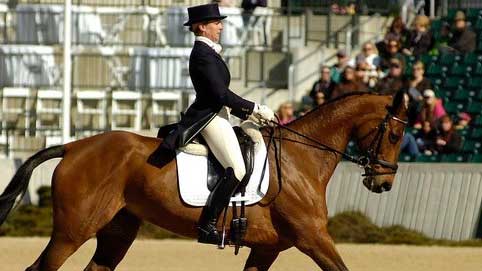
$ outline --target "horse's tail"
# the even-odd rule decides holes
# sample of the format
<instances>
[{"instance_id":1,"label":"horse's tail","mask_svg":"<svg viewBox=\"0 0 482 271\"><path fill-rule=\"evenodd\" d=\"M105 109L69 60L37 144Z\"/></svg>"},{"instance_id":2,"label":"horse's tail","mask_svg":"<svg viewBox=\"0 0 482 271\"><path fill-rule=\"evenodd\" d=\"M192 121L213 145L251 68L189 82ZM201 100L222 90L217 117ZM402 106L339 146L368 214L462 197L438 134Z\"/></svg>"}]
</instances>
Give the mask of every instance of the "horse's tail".
<instances>
[{"instance_id":1,"label":"horse's tail","mask_svg":"<svg viewBox=\"0 0 482 271\"><path fill-rule=\"evenodd\" d=\"M21 195L22 198L28 188L30 178L34 169L42 163L48 160L55 158L63 157L65 152L65 147L62 145L58 146L54 146L40 151L31 157L24 163L21 165L4 191L0 196L0 226L5 221L9 213L12 209L18 196Z\"/></svg>"}]
</instances>

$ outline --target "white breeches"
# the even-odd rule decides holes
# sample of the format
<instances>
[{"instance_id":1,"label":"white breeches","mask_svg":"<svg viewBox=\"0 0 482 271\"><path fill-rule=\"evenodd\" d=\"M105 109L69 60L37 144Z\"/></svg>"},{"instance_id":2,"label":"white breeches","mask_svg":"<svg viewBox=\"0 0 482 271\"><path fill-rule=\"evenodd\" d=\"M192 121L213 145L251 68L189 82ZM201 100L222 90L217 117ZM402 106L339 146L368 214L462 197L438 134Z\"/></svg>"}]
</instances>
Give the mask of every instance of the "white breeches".
<instances>
[{"instance_id":1,"label":"white breeches","mask_svg":"<svg viewBox=\"0 0 482 271\"><path fill-rule=\"evenodd\" d=\"M241 181L246 173L245 165L241 150L235 133L231 125L227 119L223 118L223 114L218 114L201 132L201 134L207 143L210 149L222 166L226 169L229 167L233 168L234 173L237 179Z\"/></svg>"}]
</instances>

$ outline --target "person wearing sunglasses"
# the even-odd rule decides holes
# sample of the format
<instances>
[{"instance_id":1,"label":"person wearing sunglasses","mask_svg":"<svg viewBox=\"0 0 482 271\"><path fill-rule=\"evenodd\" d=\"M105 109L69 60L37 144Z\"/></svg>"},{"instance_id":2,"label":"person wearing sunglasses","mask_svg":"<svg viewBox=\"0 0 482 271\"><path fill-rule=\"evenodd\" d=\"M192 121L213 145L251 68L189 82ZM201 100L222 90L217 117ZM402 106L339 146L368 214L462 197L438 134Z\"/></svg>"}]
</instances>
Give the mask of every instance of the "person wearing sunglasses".
<instances>
[{"instance_id":1,"label":"person wearing sunglasses","mask_svg":"<svg viewBox=\"0 0 482 271\"><path fill-rule=\"evenodd\" d=\"M403 74L403 65L400 60L396 58L392 58L389 63L389 68L387 76L380 80L374 88L375 92L386 95L392 95L396 93L400 90L407 88L407 81Z\"/></svg>"},{"instance_id":2,"label":"person wearing sunglasses","mask_svg":"<svg viewBox=\"0 0 482 271\"><path fill-rule=\"evenodd\" d=\"M395 39L390 39L392 40L387 41L385 53L381 55L380 68L384 72L388 70L390 66L390 61L395 58L399 60L402 64L404 67L404 61L405 57L401 52L400 54L401 45L399 41Z\"/></svg>"}]
</instances>

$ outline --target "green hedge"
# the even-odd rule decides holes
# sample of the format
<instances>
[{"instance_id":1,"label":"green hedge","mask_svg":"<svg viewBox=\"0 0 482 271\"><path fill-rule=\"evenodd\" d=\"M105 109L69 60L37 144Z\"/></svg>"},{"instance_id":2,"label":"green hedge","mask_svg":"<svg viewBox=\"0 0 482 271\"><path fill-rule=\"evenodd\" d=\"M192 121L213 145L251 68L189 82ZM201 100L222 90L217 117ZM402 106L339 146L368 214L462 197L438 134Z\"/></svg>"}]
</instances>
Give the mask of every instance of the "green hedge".
<instances>
[{"instance_id":1,"label":"green hedge","mask_svg":"<svg viewBox=\"0 0 482 271\"><path fill-rule=\"evenodd\" d=\"M460 241L461 242L455 241L431 239L423 234L416 231L410 230L398 225L387 227L379 227L369 220L366 216L359 212L344 212L335 216L329 220L328 227L330 234L335 240L336 242L353 243L370 243L393 244L426 245L460 246L482 246L482 240L480 239Z\"/></svg>"}]
</instances>

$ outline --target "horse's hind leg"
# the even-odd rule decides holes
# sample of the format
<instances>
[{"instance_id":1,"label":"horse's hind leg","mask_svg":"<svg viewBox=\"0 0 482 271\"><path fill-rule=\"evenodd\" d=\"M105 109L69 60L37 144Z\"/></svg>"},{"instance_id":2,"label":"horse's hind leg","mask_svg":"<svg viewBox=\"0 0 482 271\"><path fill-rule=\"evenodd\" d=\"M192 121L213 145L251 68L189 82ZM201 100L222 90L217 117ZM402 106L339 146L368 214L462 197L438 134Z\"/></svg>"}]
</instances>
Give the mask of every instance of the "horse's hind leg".
<instances>
[{"instance_id":1,"label":"horse's hind leg","mask_svg":"<svg viewBox=\"0 0 482 271\"><path fill-rule=\"evenodd\" d=\"M97 248L91 261L84 271L113 271L125 255L127 251L136 237L141 221L135 216L130 213L125 209L122 209L113 219L97 233Z\"/></svg>"},{"instance_id":2,"label":"horse's hind leg","mask_svg":"<svg viewBox=\"0 0 482 271\"><path fill-rule=\"evenodd\" d=\"M27 270L54 271L58 270L69 257L84 243L109 222L122 207L122 201L114 196L122 194L111 190L106 187L96 187L93 185L86 187L89 182L85 179L78 178L78 174L70 170L69 166L65 167L66 161L66 157L55 170L52 185L53 213L54 226L51 240L37 261ZM91 183L95 184L108 181L108 179Z\"/></svg>"},{"instance_id":3,"label":"horse's hind leg","mask_svg":"<svg viewBox=\"0 0 482 271\"><path fill-rule=\"evenodd\" d=\"M244 268L244 271L267 271L276 259L279 254L279 251L275 250L268 250L260 248L252 248L249 255Z\"/></svg>"}]
</instances>

